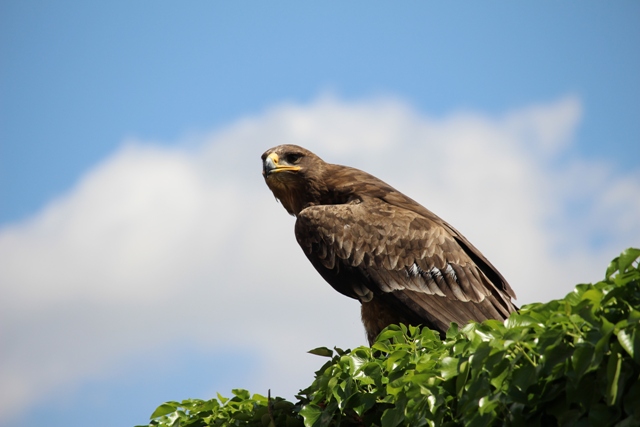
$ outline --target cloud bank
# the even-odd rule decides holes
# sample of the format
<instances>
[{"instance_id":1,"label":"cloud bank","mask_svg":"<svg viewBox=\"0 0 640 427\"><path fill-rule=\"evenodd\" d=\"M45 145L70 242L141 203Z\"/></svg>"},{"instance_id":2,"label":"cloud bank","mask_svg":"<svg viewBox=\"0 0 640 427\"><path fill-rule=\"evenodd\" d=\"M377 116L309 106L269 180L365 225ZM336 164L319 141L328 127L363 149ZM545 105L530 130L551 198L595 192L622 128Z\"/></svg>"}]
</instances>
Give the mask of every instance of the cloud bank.
<instances>
[{"instance_id":1,"label":"cloud bank","mask_svg":"<svg viewBox=\"0 0 640 427\"><path fill-rule=\"evenodd\" d=\"M277 394L291 396L309 383L320 362L304 352L319 345L355 346L365 344L358 304L334 292L315 272L295 243L292 218L274 200L261 177L260 153L272 146L285 143L303 145L330 162L351 165L372 173L426 206L459 229L502 271L518 295L520 304L562 297L577 283L600 280L607 262L621 250L640 242L640 170L620 176L610 164L571 156L570 147L581 118L581 102L571 96L555 102L527 107L496 117L466 111L435 119L399 100L383 99L349 102L323 96L308 105L279 105L206 135L164 147L133 139L82 177L76 186L32 217L0 228L0 336L0 412L7 419L58 392L109 374L125 361L185 341L206 349L229 348L255 353L267 368L243 386L260 393L277 383Z\"/></svg>"}]
</instances>

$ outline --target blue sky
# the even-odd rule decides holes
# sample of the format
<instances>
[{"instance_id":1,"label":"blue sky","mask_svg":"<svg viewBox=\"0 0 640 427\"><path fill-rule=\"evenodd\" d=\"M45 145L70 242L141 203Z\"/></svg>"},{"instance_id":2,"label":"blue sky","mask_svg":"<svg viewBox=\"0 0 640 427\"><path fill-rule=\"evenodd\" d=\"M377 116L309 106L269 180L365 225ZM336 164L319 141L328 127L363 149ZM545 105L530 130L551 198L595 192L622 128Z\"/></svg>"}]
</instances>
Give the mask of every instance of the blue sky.
<instances>
[{"instance_id":1,"label":"blue sky","mask_svg":"<svg viewBox=\"0 0 640 427\"><path fill-rule=\"evenodd\" d=\"M589 155L610 158L620 167L631 168L640 154L640 99L639 6L634 1L619 2L614 6L585 1L578 5L567 2L503 2L444 5L411 3L361 2L298 4L291 2L240 4L220 2L192 2L187 6L171 2L106 3L99 5L83 2L50 3L3 1L0 35L3 62L2 71L2 222L22 218L73 184L81 173L114 150L125 135L171 141L191 131L207 130L245 114L258 112L281 100L304 102L329 89L350 100L381 93L400 96L420 110L440 115L455 109L478 109L495 114L526 103L547 101L568 93L579 95L585 104L585 119L580 129L580 150Z\"/></svg>"},{"instance_id":2,"label":"blue sky","mask_svg":"<svg viewBox=\"0 0 640 427\"><path fill-rule=\"evenodd\" d=\"M253 209L252 200L238 195L240 191L265 201L266 224L283 235L282 248L318 288L311 296L351 311L357 324L357 307L324 289L294 245L291 219L273 201L259 177L261 152L285 140L309 145L332 160L386 173L401 190L425 191L409 172L395 173L381 166L395 143L406 157L424 155L426 164L449 171L434 154L440 149L414 145L422 135L436 135L451 146L469 147L457 130L474 130L483 142L478 144L477 162L502 160L522 167L499 178L475 175L466 179L494 183L498 195L503 181L515 182L495 203L531 190L539 204L529 206L523 197L522 212L540 211L534 219L551 237L537 242L538 231L515 233L531 250L550 271L561 268L542 253L561 253L575 269L597 262L596 272L625 245L638 244L636 205L624 199L639 199L640 137L640 4L636 2L490 2L448 3L424 2L188 2L1 2L0 7L0 247L26 267L0 277L8 305L25 302L15 287L40 293L29 314L3 314L3 338L13 361L24 351L51 351L57 357L47 361L45 392L29 392L39 373L15 375L4 396L17 395L11 417L0 420L2 426L88 425L131 425L145 422L154 407L164 400L227 394L231 387L272 385L274 378L256 379L280 355L275 347L264 354L254 348L251 322L229 316L214 319L188 309L188 300L176 298L172 286L189 284L189 292L217 297L204 289L216 277L244 286L243 280L261 281L261 276L227 276L221 269L245 270L255 255L274 250L250 246L256 238L239 225L236 232L246 238L244 263L220 262L213 273L191 259L157 277L166 278L166 288L149 298L154 277L144 275L160 261L191 245L225 260L227 251L192 236L207 235L215 242L226 241L225 227L218 227L220 209L198 201L212 194L242 208L240 216ZM113 243L99 215L121 207L117 219L137 230L135 218L148 218L133 208L149 194L159 195L150 202L177 209L166 221L181 218L202 225L203 229L175 230L158 241L180 242L168 255L127 255L132 247L155 254L132 233ZM452 206L479 195L454 186L443 193L439 213L451 209L445 218L484 239L482 229ZM83 349L96 363L74 361L62 350L35 339L45 330L53 340L97 347L96 353ZM167 335L150 331L173 324L156 312L171 312L171 299L185 304ZM299 351L332 343L331 328L322 328L322 342L301 339ZM359 325L339 336L345 347L363 344ZM507 251L487 241L486 246L518 277ZM238 333L211 341L202 337L216 333L212 321ZM79 272L58 271L44 262L65 251L71 248L59 264ZM114 251L81 250L88 243L123 251L117 261L110 258ZM305 293L292 285L284 289L292 304ZM290 381L281 394L291 395L308 384ZM101 359L108 351L91 340L97 337L119 351ZM508 223L507 208L495 213L487 207L486 214ZM440 152L454 169L460 152ZM127 184L139 180L142 191L126 196ZM117 336L131 324L130 335L112 342L102 336ZM202 328L201 335L184 336L179 328ZM558 280L598 280L594 278L558 274ZM532 135L541 150L530 148L522 134ZM161 198L176 181L175 200ZM30 372L27 365L6 365L15 372ZM93 283L104 287L87 289L67 283ZM438 204L441 187L431 185L433 200ZM523 292L526 302L547 296ZM42 276L22 274L28 268L48 273ZM444 196L459 188L455 203ZM271 262L287 259L274 252ZM85 267L74 264L86 254ZM248 374L240 361L256 369ZM178 202L195 210L178 210ZM214 212L204 220L197 212ZM117 317L120 326L108 326Z\"/></svg>"}]
</instances>

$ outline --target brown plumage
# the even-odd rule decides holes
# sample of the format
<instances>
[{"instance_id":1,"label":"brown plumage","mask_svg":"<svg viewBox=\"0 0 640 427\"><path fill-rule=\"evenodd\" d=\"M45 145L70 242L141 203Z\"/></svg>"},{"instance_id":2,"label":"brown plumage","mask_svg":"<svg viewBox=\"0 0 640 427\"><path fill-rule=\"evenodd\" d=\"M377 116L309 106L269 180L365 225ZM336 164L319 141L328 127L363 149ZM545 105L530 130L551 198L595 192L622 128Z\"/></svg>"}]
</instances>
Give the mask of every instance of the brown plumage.
<instances>
[{"instance_id":1,"label":"brown plumage","mask_svg":"<svg viewBox=\"0 0 640 427\"><path fill-rule=\"evenodd\" d=\"M462 326L471 320L504 319L517 309L510 299L516 296L501 274L465 237L443 220L416 202L370 174L354 168L327 163L306 149L293 145L281 145L268 150L262 156L264 178L269 188L289 213L296 216L295 235L305 254L322 277L338 292L360 301L362 305L362 318L370 345L384 327L392 323L421 324L444 333L453 321Z\"/></svg>"}]
</instances>

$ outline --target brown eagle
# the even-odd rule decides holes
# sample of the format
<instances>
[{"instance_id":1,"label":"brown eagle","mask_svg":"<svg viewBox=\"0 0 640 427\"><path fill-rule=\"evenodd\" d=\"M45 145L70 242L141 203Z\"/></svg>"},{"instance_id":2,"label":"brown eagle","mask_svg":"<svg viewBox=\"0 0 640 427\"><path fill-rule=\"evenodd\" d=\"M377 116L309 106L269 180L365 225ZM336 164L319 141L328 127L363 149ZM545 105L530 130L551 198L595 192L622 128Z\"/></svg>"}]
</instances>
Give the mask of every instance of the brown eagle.
<instances>
[{"instance_id":1,"label":"brown eagle","mask_svg":"<svg viewBox=\"0 0 640 427\"><path fill-rule=\"evenodd\" d=\"M298 243L317 271L337 291L361 302L361 315L370 345L386 326L399 323L428 326L443 335L453 321L462 326L471 320L506 319L516 308L511 299L515 294L503 276L463 235L429 210L372 175L354 168L327 163L310 151L295 145L280 145L266 151L262 156L264 178L268 186L287 211L296 217L295 232Z\"/></svg>"}]
</instances>

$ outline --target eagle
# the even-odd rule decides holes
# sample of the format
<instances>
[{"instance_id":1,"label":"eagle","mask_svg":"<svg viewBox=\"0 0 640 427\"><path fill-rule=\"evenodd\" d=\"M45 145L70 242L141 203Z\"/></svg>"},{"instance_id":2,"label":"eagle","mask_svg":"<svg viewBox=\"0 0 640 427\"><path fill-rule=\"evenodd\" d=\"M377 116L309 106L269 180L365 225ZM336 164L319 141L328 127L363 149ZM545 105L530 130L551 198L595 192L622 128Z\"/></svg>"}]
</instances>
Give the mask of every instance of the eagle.
<instances>
[{"instance_id":1,"label":"eagle","mask_svg":"<svg viewBox=\"0 0 640 427\"><path fill-rule=\"evenodd\" d=\"M518 309L511 300L517 297L503 276L476 247L452 226L415 201L374 176L355 168L325 162L311 151L296 145L280 145L266 151L261 157L266 184L288 213L295 216L295 236L306 256L318 272L337 292L361 302L361 316L370 346L384 328L391 324L423 325L437 331L442 338L452 322L463 325L472 320L480 322L489 319L503 320Z\"/></svg>"}]
</instances>

